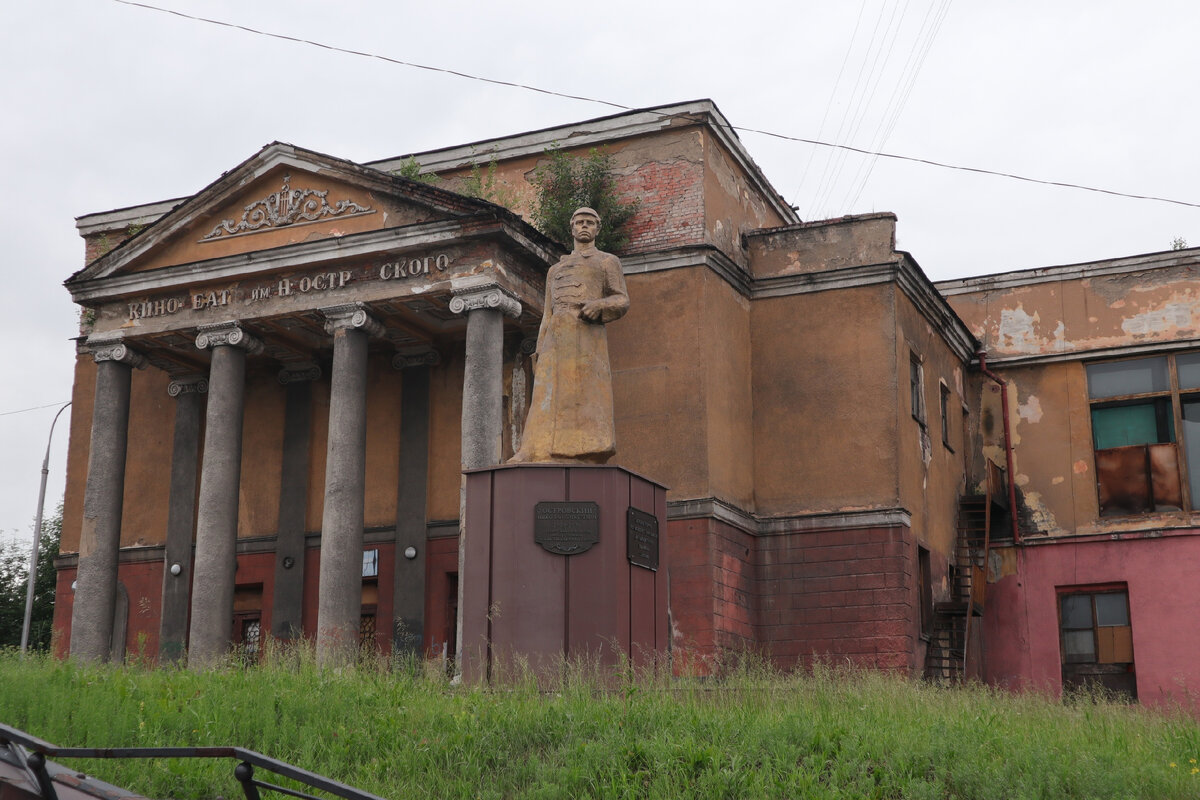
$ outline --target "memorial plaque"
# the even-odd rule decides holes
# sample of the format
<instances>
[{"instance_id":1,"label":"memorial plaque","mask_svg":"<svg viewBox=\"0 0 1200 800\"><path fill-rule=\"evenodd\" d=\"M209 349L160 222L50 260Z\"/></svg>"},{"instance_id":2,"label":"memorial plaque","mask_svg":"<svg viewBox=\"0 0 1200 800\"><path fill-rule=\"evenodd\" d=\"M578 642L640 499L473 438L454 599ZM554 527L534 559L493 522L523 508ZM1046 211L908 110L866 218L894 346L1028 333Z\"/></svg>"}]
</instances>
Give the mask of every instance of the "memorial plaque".
<instances>
[{"instance_id":1,"label":"memorial plaque","mask_svg":"<svg viewBox=\"0 0 1200 800\"><path fill-rule=\"evenodd\" d=\"M659 563L659 537L658 520L654 515L630 506L627 513L627 555L631 564L653 570L657 570Z\"/></svg>"},{"instance_id":2,"label":"memorial plaque","mask_svg":"<svg viewBox=\"0 0 1200 800\"><path fill-rule=\"evenodd\" d=\"M565 555L573 555L585 552L599 541L599 505L593 501L580 502L540 502L535 507L534 534L535 542L549 552Z\"/></svg>"}]
</instances>

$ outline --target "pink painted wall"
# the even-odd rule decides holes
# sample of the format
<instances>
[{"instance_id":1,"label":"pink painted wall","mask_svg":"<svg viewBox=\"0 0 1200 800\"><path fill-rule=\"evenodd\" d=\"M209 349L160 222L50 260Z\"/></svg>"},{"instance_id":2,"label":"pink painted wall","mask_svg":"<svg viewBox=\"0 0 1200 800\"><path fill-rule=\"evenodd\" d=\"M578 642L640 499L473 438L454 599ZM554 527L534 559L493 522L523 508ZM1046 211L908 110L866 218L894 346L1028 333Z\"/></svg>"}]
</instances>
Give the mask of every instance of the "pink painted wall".
<instances>
[{"instance_id":1,"label":"pink painted wall","mask_svg":"<svg viewBox=\"0 0 1200 800\"><path fill-rule=\"evenodd\" d=\"M1016 554L1016 571L989 585L984 623L984 672L987 683L1012 688L1029 688L1056 694L1062 689L1056 587L1124 583L1128 586L1138 698L1143 703L1158 705L1182 704L1193 711L1200 710L1200 592L1196 592L1200 562L1200 530L1171 531L1162 537L1118 541L1066 542L1021 547Z\"/></svg>"}]
</instances>

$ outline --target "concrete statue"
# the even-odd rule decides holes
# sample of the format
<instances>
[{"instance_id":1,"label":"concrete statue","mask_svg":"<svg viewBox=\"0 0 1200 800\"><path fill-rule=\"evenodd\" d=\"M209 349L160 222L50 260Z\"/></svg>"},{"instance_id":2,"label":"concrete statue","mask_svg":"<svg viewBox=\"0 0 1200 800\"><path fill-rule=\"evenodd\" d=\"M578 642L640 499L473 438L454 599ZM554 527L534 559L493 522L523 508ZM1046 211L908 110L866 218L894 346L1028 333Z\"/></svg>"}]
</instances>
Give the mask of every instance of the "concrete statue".
<instances>
[{"instance_id":1,"label":"concrete statue","mask_svg":"<svg viewBox=\"0 0 1200 800\"><path fill-rule=\"evenodd\" d=\"M545 308L537 340L532 399L520 447L509 463L538 462L561 462L606 463L616 452L611 377L605 325L623 316L629 308L629 300L619 258L594 247L601 223L598 213L586 206L575 211L570 222L575 249L549 269L547 274Z\"/></svg>"}]
</instances>

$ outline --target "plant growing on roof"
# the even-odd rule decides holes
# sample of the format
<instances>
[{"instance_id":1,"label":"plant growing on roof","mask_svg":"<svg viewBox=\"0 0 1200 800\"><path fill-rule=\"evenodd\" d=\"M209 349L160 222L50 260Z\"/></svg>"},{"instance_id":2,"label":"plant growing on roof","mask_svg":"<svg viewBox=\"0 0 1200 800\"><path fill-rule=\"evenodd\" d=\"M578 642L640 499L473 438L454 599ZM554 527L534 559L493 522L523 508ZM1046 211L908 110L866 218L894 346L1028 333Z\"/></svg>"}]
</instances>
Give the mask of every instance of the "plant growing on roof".
<instances>
[{"instance_id":1,"label":"plant growing on roof","mask_svg":"<svg viewBox=\"0 0 1200 800\"><path fill-rule=\"evenodd\" d=\"M536 227L551 238L570 248L572 240L570 218L576 209L585 206L593 208L601 216L602 224L595 246L604 251L618 252L629 242L624 227L637 211L640 202L622 200L618 193L610 156L593 148L586 157L572 157L556 146L544 151L549 160L536 169L532 182L536 191L536 202L531 216Z\"/></svg>"}]
</instances>

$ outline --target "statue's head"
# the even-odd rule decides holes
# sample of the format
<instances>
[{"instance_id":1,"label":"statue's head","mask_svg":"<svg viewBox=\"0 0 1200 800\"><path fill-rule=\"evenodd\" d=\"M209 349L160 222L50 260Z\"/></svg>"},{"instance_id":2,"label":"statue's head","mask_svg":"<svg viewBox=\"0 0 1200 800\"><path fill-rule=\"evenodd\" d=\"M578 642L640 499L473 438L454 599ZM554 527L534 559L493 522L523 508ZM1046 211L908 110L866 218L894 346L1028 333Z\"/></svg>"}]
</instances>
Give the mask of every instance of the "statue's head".
<instances>
[{"instance_id":1,"label":"statue's head","mask_svg":"<svg viewBox=\"0 0 1200 800\"><path fill-rule=\"evenodd\" d=\"M599 214L593 209L589 207L581 207L574 212L571 218L570 227L573 237L578 241L594 241L600 228L601 220Z\"/></svg>"}]
</instances>

